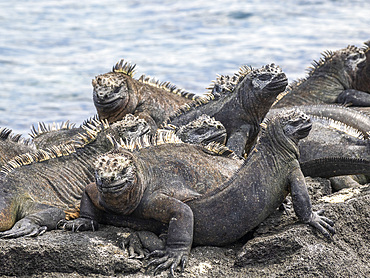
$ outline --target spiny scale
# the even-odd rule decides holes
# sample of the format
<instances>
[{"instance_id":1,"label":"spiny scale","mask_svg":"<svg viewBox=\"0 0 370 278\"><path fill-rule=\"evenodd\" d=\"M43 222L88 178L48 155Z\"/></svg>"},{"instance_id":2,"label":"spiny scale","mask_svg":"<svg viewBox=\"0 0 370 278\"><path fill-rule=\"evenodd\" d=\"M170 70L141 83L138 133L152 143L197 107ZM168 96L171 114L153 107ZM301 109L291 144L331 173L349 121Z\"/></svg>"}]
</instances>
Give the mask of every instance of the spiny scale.
<instances>
[{"instance_id":1,"label":"spiny scale","mask_svg":"<svg viewBox=\"0 0 370 278\"><path fill-rule=\"evenodd\" d=\"M47 125L43 122L38 122L37 127L37 129L33 124L31 127L31 133L29 133L30 137L33 139L38 136L44 133L50 132L52 131L56 131L64 129L72 129L76 126L75 125L74 123L70 123L69 120L65 122L62 122L61 124L53 122L53 123Z\"/></svg>"},{"instance_id":2,"label":"spiny scale","mask_svg":"<svg viewBox=\"0 0 370 278\"><path fill-rule=\"evenodd\" d=\"M186 98L194 100L198 98L199 97L192 93L186 91L182 89L176 88L177 87L169 82L170 81L161 82L158 80L149 76L141 75L137 80L145 84L147 84L167 91L173 93L177 94ZM124 62L124 59L122 59L118 62L117 62L115 66L113 66L112 72L120 72L125 74L133 78L134 77L136 64L133 64L133 65L129 62Z\"/></svg>"}]
</instances>

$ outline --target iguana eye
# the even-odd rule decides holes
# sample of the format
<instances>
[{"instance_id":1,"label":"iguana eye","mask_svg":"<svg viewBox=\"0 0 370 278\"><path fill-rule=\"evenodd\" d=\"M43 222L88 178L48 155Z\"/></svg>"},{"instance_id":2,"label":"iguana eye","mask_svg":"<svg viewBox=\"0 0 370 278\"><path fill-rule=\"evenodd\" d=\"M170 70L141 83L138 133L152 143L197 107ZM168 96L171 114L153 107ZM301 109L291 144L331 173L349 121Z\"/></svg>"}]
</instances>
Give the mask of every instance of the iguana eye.
<instances>
[{"instance_id":1,"label":"iguana eye","mask_svg":"<svg viewBox=\"0 0 370 278\"><path fill-rule=\"evenodd\" d=\"M301 119L297 119L299 120L294 120L288 123L293 126L299 126L297 125L301 124L302 120L301 122Z\"/></svg>"},{"instance_id":2,"label":"iguana eye","mask_svg":"<svg viewBox=\"0 0 370 278\"><path fill-rule=\"evenodd\" d=\"M132 132L136 132L138 130L138 126L133 126L129 128L129 131Z\"/></svg>"},{"instance_id":3,"label":"iguana eye","mask_svg":"<svg viewBox=\"0 0 370 278\"><path fill-rule=\"evenodd\" d=\"M115 87L113 91L114 94L117 94L119 92L120 88L121 87Z\"/></svg>"},{"instance_id":4,"label":"iguana eye","mask_svg":"<svg viewBox=\"0 0 370 278\"><path fill-rule=\"evenodd\" d=\"M266 81L271 79L271 74L265 73L266 74L262 74L258 76L258 79L262 81Z\"/></svg>"}]
</instances>

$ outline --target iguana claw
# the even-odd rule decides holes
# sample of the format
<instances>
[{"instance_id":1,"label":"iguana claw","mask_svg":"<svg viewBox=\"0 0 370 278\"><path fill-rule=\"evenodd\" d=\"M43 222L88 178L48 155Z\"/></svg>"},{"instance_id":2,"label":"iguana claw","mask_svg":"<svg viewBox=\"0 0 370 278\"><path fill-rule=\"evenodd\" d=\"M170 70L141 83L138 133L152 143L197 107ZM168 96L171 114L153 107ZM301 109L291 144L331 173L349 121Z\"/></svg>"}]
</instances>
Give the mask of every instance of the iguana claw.
<instances>
[{"instance_id":1,"label":"iguana claw","mask_svg":"<svg viewBox=\"0 0 370 278\"><path fill-rule=\"evenodd\" d=\"M335 229L331 226L335 225L333 221L321 215L324 211L325 210L320 210L316 212L312 212L311 218L310 219L307 223L312 226L319 230L328 240L331 240L333 234L334 236L335 232Z\"/></svg>"},{"instance_id":2,"label":"iguana claw","mask_svg":"<svg viewBox=\"0 0 370 278\"><path fill-rule=\"evenodd\" d=\"M122 243L122 247L123 249L127 248L129 254L129 258L142 259L147 258L150 252L156 250L165 249L165 241L152 232L146 231L135 231L130 234Z\"/></svg>"},{"instance_id":3,"label":"iguana claw","mask_svg":"<svg viewBox=\"0 0 370 278\"><path fill-rule=\"evenodd\" d=\"M3 232L0 232L0 238L6 239L7 238L16 238L25 236L30 237L32 237L37 236L42 234L47 230L47 226L41 226L37 224L32 222L31 220L24 218L15 223L15 224L11 229Z\"/></svg>"},{"instance_id":4,"label":"iguana claw","mask_svg":"<svg viewBox=\"0 0 370 278\"><path fill-rule=\"evenodd\" d=\"M147 268L151 266L157 265L154 271L154 275L158 274L161 271L165 270L169 268L170 270L170 274L173 278L175 269L179 266L181 267L181 271L183 271L185 267L188 260L189 253L189 249L183 250L184 249L166 247L166 250L156 250L150 253L147 257L160 257L152 260L148 263Z\"/></svg>"},{"instance_id":5,"label":"iguana claw","mask_svg":"<svg viewBox=\"0 0 370 278\"><path fill-rule=\"evenodd\" d=\"M94 220L86 218L76 218L78 219L68 220L60 220L57 225L57 228L60 229L67 230L71 230L72 232L87 231L91 230L92 231L96 231L98 228L98 224L99 223Z\"/></svg>"}]
</instances>

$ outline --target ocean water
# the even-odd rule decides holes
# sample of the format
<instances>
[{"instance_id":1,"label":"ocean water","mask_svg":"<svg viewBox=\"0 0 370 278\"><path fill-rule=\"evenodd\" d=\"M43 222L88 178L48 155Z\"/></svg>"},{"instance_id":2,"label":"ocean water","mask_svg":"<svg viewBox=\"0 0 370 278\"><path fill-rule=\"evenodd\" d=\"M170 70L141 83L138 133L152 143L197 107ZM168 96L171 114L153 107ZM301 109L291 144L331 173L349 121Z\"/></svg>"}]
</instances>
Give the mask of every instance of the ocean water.
<instances>
[{"instance_id":1,"label":"ocean water","mask_svg":"<svg viewBox=\"0 0 370 278\"><path fill-rule=\"evenodd\" d=\"M163 81L168 81L191 92L202 94L217 74L233 74L242 64L257 67L271 63L279 64L291 81L306 76L306 70L314 60L319 60L323 51L340 49L350 45L362 46L365 41L370 40L370 1L323 0L301 1L278 1L274 0L262 1L219 0L175 1L134 0L128 1L108 0L74 1L70 0L50 1L43 0L35 1L8 1L0 0L0 127L6 127L27 137L31 126L40 121L45 123L70 121L78 125L96 113L93 105L91 80L97 75L110 71L113 65L122 58L137 65L137 75L146 74Z\"/></svg>"}]
</instances>

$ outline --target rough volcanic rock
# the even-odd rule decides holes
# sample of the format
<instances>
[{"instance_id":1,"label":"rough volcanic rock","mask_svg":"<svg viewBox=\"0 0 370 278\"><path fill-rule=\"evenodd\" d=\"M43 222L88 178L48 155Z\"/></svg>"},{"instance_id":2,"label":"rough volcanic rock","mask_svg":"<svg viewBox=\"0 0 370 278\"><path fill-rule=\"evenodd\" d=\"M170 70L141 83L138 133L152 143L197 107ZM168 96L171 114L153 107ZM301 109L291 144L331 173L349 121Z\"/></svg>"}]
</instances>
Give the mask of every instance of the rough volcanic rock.
<instances>
[{"instance_id":1,"label":"rough volcanic rock","mask_svg":"<svg viewBox=\"0 0 370 278\"><path fill-rule=\"evenodd\" d=\"M289 202L285 206L285 210L278 210L261 224L255 231L234 244L223 247L197 246L192 249L188 265L183 273L176 273L176 277L366 277L370 277L370 185L347 189L332 194L329 180L306 178L315 210L325 208L325 215L335 221L336 234L330 242L304 223L299 223ZM128 258L128 253L120 248L122 240L130 233L129 229L106 226L102 226L99 231L74 233L61 231L50 231L37 238L25 238L6 240L0 240L0 272L1 276L55 277L151 277L150 272L146 273L145 266L146 262ZM155 277L168 277L168 272L163 272Z\"/></svg>"}]
</instances>

